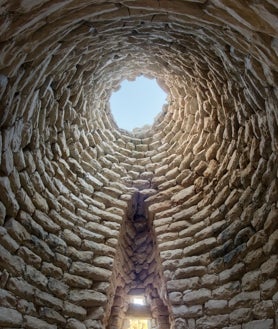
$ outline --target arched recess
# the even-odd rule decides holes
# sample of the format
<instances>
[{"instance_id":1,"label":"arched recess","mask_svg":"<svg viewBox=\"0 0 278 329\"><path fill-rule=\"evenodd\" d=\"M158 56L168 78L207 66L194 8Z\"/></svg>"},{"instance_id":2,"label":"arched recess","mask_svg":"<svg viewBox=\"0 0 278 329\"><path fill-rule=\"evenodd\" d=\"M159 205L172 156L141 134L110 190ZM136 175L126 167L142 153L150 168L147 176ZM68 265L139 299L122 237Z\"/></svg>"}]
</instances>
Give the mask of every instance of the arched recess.
<instances>
[{"instance_id":1,"label":"arched recess","mask_svg":"<svg viewBox=\"0 0 278 329\"><path fill-rule=\"evenodd\" d=\"M148 328L153 329L166 329L170 328L171 318L171 312L166 294L166 287L162 273L159 255L153 229L152 224L148 217L144 201L154 190L145 190L145 192L136 191L133 196L130 208L129 214L122 224L118 248L114 262L112 277L107 306L104 321L105 328L110 329L125 329L130 328L129 323L129 319L148 319ZM133 301L135 296L140 298L144 301L141 305Z\"/></svg>"}]
</instances>

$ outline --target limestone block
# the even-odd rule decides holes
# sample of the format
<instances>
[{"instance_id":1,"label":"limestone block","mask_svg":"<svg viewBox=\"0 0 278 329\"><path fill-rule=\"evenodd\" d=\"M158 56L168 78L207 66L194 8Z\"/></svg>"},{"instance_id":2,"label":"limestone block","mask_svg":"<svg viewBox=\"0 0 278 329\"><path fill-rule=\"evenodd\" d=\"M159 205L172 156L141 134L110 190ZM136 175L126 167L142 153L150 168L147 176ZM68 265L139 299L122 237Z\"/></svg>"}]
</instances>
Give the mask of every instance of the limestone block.
<instances>
[{"instance_id":1,"label":"limestone block","mask_svg":"<svg viewBox=\"0 0 278 329\"><path fill-rule=\"evenodd\" d=\"M65 327L67 329L84 329L88 328L84 324L77 320L73 318L69 318L67 321L67 323Z\"/></svg>"},{"instance_id":2,"label":"limestone block","mask_svg":"<svg viewBox=\"0 0 278 329\"><path fill-rule=\"evenodd\" d=\"M263 263L260 268L261 270L262 275L268 279L272 277L276 277L277 272L278 268L278 257L277 255L273 255Z\"/></svg>"},{"instance_id":3,"label":"limestone block","mask_svg":"<svg viewBox=\"0 0 278 329\"><path fill-rule=\"evenodd\" d=\"M263 252L264 251L266 255L273 254L277 254L278 248L278 229L276 229L269 237L267 242L263 248Z\"/></svg>"},{"instance_id":4,"label":"limestone block","mask_svg":"<svg viewBox=\"0 0 278 329\"><path fill-rule=\"evenodd\" d=\"M211 299L206 302L204 308L205 306L205 313L209 315L215 315L228 312L227 311L228 304L227 300L219 300Z\"/></svg>"},{"instance_id":5,"label":"limestone block","mask_svg":"<svg viewBox=\"0 0 278 329\"><path fill-rule=\"evenodd\" d=\"M181 279L193 277L199 276L200 277L205 274L206 274L207 270L205 266L188 266L190 267L182 268L178 268L175 273L175 278L177 279Z\"/></svg>"},{"instance_id":6,"label":"limestone block","mask_svg":"<svg viewBox=\"0 0 278 329\"><path fill-rule=\"evenodd\" d=\"M28 194L22 189L19 189L16 194L16 198L21 209L27 212L28 213L32 214L35 210L35 206L32 201Z\"/></svg>"},{"instance_id":7,"label":"limestone block","mask_svg":"<svg viewBox=\"0 0 278 329\"><path fill-rule=\"evenodd\" d=\"M182 190L173 196L171 199L174 203L182 203L186 201L188 199L194 195L195 191L195 186L193 185L190 186Z\"/></svg>"},{"instance_id":8,"label":"limestone block","mask_svg":"<svg viewBox=\"0 0 278 329\"><path fill-rule=\"evenodd\" d=\"M250 269L250 270L258 268L264 260L265 258L262 248L257 249L253 250L252 250L248 252L246 256L244 257L244 261L247 265L248 269Z\"/></svg>"},{"instance_id":9,"label":"limestone block","mask_svg":"<svg viewBox=\"0 0 278 329\"><path fill-rule=\"evenodd\" d=\"M14 217L16 216L19 209L19 206L17 202L14 194L11 188L9 180L7 177L0 177L0 186L1 200L5 206L6 210L6 214L7 214L12 217Z\"/></svg>"},{"instance_id":10,"label":"limestone block","mask_svg":"<svg viewBox=\"0 0 278 329\"><path fill-rule=\"evenodd\" d=\"M211 316L207 316L200 318L196 320L196 329L205 329L203 328L209 329L218 328L222 328L228 324L229 322L229 315L213 315Z\"/></svg>"},{"instance_id":11,"label":"limestone block","mask_svg":"<svg viewBox=\"0 0 278 329\"><path fill-rule=\"evenodd\" d=\"M64 241L68 244L73 246L79 248L81 244L81 238L76 234L70 230L69 229L65 229L62 234L62 237Z\"/></svg>"},{"instance_id":12,"label":"limestone block","mask_svg":"<svg viewBox=\"0 0 278 329\"><path fill-rule=\"evenodd\" d=\"M93 290L89 290L85 289L87 290L71 290L69 296L69 301L76 304L87 307L97 306L104 305L107 301L107 297L102 293Z\"/></svg>"},{"instance_id":13,"label":"limestone block","mask_svg":"<svg viewBox=\"0 0 278 329\"><path fill-rule=\"evenodd\" d=\"M205 288L202 288L198 290L192 290L184 291L183 300L186 305L202 304L204 303L211 298L211 292L210 290Z\"/></svg>"},{"instance_id":14,"label":"limestone block","mask_svg":"<svg viewBox=\"0 0 278 329\"><path fill-rule=\"evenodd\" d=\"M0 289L0 294L1 306L3 307L12 308L16 308L17 303L17 299L16 298L13 294L8 291L4 289Z\"/></svg>"},{"instance_id":15,"label":"limestone block","mask_svg":"<svg viewBox=\"0 0 278 329\"><path fill-rule=\"evenodd\" d=\"M4 174L8 176L10 175L12 171L14 166L14 162L12 150L9 147L7 150L2 153L1 161L0 164L1 170Z\"/></svg>"},{"instance_id":16,"label":"limestone block","mask_svg":"<svg viewBox=\"0 0 278 329\"><path fill-rule=\"evenodd\" d=\"M269 329L274 329L274 326L273 319L266 319L262 320L258 320L252 321L248 323L242 325L242 329L262 329L260 328Z\"/></svg>"},{"instance_id":17,"label":"limestone block","mask_svg":"<svg viewBox=\"0 0 278 329\"><path fill-rule=\"evenodd\" d=\"M260 292L258 291L253 291L251 292L242 292L238 294L231 299L229 301L229 307L249 307L255 305L260 299Z\"/></svg>"},{"instance_id":18,"label":"limestone block","mask_svg":"<svg viewBox=\"0 0 278 329\"><path fill-rule=\"evenodd\" d=\"M170 292L181 292L185 291L189 289L195 289L199 288L200 284L200 280L199 277L191 277L191 278L175 280L171 280L167 281L166 286L167 284L167 291Z\"/></svg>"},{"instance_id":19,"label":"limestone block","mask_svg":"<svg viewBox=\"0 0 278 329\"><path fill-rule=\"evenodd\" d=\"M33 298L35 290L35 288L30 284L21 278L10 278L7 284L7 286L8 290L12 292L17 296L19 296L23 298L27 298L31 300Z\"/></svg>"},{"instance_id":20,"label":"limestone block","mask_svg":"<svg viewBox=\"0 0 278 329\"><path fill-rule=\"evenodd\" d=\"M92 230L88 230L88 229L81 227L79 227L75 229L75 232L78 233L78 234L82 240L85 239L91 240L95 242L104 242L104 237L103 235L96 232Z\"/></svg>"},{"instance_id":21,"label":"limestone block","mask_svg":"<svg viewBox=\"0 0 278 329\"><path fill-rule=\"evenodd\" d=\"M69 286L63 282L59 280L53 278L49 278L48 281L47 286L50 291L56 296L59 298L64 299L65 299L67 295L69 290Z\"/></svg>"},{"instance_id":22,"label":"limestone block","mask_svg":"<svg viewBox=\"0 0 278 329\"><path fill-rule=\"evenodd\" d=\"M105 268L111 270L112 270L113 262L114 261L113 258L106 256L98 256L93 259L93 265L95 265L97 267Z\"/></svg>"},{"instance_id":23,"label":"limestone block","mask_svg":"<svg viewBox=\"0 0 278 329\"><path fill-rule=\"evenodd\" d=\"M71 258L73 260L75 260L87 263L92 263L93 258L94 256L94 252L90 251L84 251L76 249L73 247L68 247L67 252L67 256Z\"/></svg>"},{"instance_id":24,"label":"limestone block","mask_svg":"<svg viewBox=\"0 0 278 329\"><path fill-rule=\"evenodd\" d=\"M85 319L85 318L87 314L87 310L79 305L74 304L68 301L64 301L63 308L63 312L65 315L66 316L75 318L81 320Z\"/></svg>"},{"instance_id":25,"label":"limestone block","mask_svg":"<svg viewBox=\"0 0 278 329\"><path fill-rule=\"evenodd\" d=\"M33 303L28 301L24 299L19 299L21 300L18 300L17 308L22 314L35 315L36 313L36 309Z\"/></svg>"},{"instance_id":26,"label":"limestone block","mask_svg":"<svg viewBox=\"0 0 278 329\"><path fill-rule=\"evenodd\" d=\"M2 226L4 223L5 218L6 214L6 209L3 203L0 201L0 225Z\"/></svg>"},{"instance_id":27,"label":"limestone block","mask_svg":"<svg viewBox=\"0 0 278 329\"><path fill-rule=\"evenodd\" d=\"M38 318L33 317L28 315L25 315L24 318L24 326L28 329L57 329L57 325L53 324L49 324L48 322L41 320Z\"/></svg>"},{"instance_id":28,"label":"limestone block","mask_svg":"<svg viewBox=\"0 0 278 329\"><path fill-rule=\"evenodd\" d=\"M250 308L238 308L240 309L236 309L230 313L230 320L231 324L237 324L247 322L251 320L252 318L252 309Z\"/></svg>"},{"instance_id":29,"label":"limestone block","mask_svg":"<svg viewBox=\"0 0 278 329\"><path fill-rule=\"evenodd\" d=\"M260 286L261 295L263 299L267 299L271 298L277 289L278 287L278 283L277 279L273 278L273 279L266 280L266 281L261 283Z\"/></svg>"},{"instance_id":30,"label":"limestone block","mask_svg":"<svg viewBox=\"0 0 278 329\"><path fill-rule=\"evenodd\" d=\"M261 281L261 274L259 270L255 270L255 271L248 272L242 276L242 287L244 291L249 291L256 290L258 287Z\"/></svg>"},{"instance_id":31,"label":"limestone block","mask_svg":"<svg viewBox=\"0 0 278 329\"><path fill-rule=\"evenodd\" d=\"M37 288L45 289L47 285L48 280L45 275L44 275L39 271L33 267L29 265L27 265L25 270L24 275L25 280L33 285L39 287Z\"/></svg>"},{"instance_id":32,"label":"limestone block","mask_svg":"<svg viewBox=\"0 0 278 329\"><path fill-rule=\"evenodd\" d=\"M33 216L33 217L36 221L39 224L48 232L54 233L54 234L60 231L60 227L55 223L52 221L50 217L41 211L37 210L36 210Z\"/></svg>"},{"instance_id":33,"label":"limestone block","mask_svg":"<svg viewBox=\"0 0 278 329\"><path fill-rule=\"evenodd\" d=\"M77 262L73 262L71 266L70 271L71 274L84 276L89 279L92 279L98 281L109 280L111 273L112 272L106 269L87 264L88 263Z\"/></svg>"},{"instance_id":34,"label":"limestone block","mask_svg":"<svg viewBox=\"0 0 278 329\"><path fill-rule=\"evenodd\" d=\"M22 242L30 239L30 235L22 225L17 221L13 218L11 218L5 223L5 227L10 235L16 240L19 242Z\"/></svg>"},{"instance_id":35,"label":"limestone block","mask_svg":"<svg viewBox=\"0 0 278 329\"><path fill-rule=\"evenodd\" d=\"M103 243L97 243L93 241L85 240L82 241L81 249L84 250L90 251L98 255L101 255L114 256L115 250L112 248L108 246Z\"/></svg>"},{"instance_id":36,"label":"limestone block","mask_svg":"<svg viewBox=\"0 0 278 329\"><path fill-rule=\"evenodd\" d=\"M278 209L274 208L272 208L268 215L266 220L264 224L264 231L268 234L270 234L276 230L274 229L278 229L277 228Z\"/></svg>"},{"instance_id":37,"label":"limestone block","mask_svg":"<svg viewBox=\"0 0 278 329\"><path fill-rule=\"evenodd\" d=\"M65 325L66 321L66 320L61 314L54 310L50 308L46 307L41 307L39 311L40 317L41 318L45 319L47 322L55 324Z\"/></svg>"},{"instance_id":38,"label":"limestone block","mask_svg":"<svg viewBox=\"0 0 278 329\"><path fill-rule=\"evenodd\" d=\"M218 287L212 291L212 297L216 299L230 299L241 291L241 286L239 281L234 281L230 283L228 283Z\"/></svg>"},{"instance_id":39,"label":"limestone block","mask_svg":"<svg viewBox=\"0 0 278 329\"><path fill-rule=\"evenodd\" d=\"M190 318L199 318L202 314L203 313L202 309L202 305L194 305L192 306L180 305L178 306L173 306L172 309L173 313L175 317Z\"/></svg>"},{"instance_id":40,"label":"limestone block","mask_svg":"<svg viewBox=\"0 0 278 329\"><path fill-rule=\"evenodd\" d=\"M16 251L19 247L19 244L9 235L4 227L0 227L0 236L2 244L2 246L11 252L12 254L16 252Z\"/></svg>"},{"instance_id":41,"label":"limestone block","mask_svg":"<svg viewBox=\"0 0 278 329\"><path fill-rule=\"evenodd\" d=\"M12 327L19 328L22 326L23 318L21 314L17 311L14 309L10 308L0 307L0 323L1 327Z\"/></svg>"},{"instance_id":42,"label":"limestone block","mask_svg":"<svg viewBox=\"0 0 278 329\"><path fill-rule=\"evenodd\" d=\"M237 280L241 278L245 271L245 265L242 263L237 263L239 264L235 264L232 268L225 270L220 273L219 274L219 279L220 283L223 283Z\"/></svg>"},{"instance_id":43,"label":"limestone block","mask_svg":"<svg viewBox=\"0 0 278 329\"><path fill-rule=\"evenodd\" d=\"M11 254L10 252L0 245L0 267L6 269L11 275L20 276L23 274L24 268L24 264L23 260L19 257Z\"/></svg>"},{"instance_id":44,"label":"limestone block","mask_svg":"<svg viewBox=\"0 0 278 329\"><path fill-rule=\"evenodd\" d=\"M71 287L74 288L81 288L85 289L86 288L90 288L92 284L92 280L87 279L80 276L72 275L68 273L64 273L63 282L65 282L66 285Z\"/></svg>"},{"instance_id":45,"label":"limestone block","mask_svg":"<svg viewBox=\"0 0 278 329\"><path fill-rule=\"evenodd\" d=\"M37 306L38 305L45 307L53 308L57 311L58 311L62 310L63 306L63 301L60 299L44 291L37 289L36 288L34 298L34 302Z\"/></svg>"},{"instance_id":46,"label":"limestone block","mask_svg":"<svg viewBox=\"0 0 278 329\"><path fill-rule=\"evenodd\" d=\"M212 248L216 245L216 238L212 237L210 238L208 238L202 241L200 241L188 247L184 248L183 253L184 256L198 255Z\"/></svg>"},{"instance_id":47,"label":"limestone block","mask_svg":"<svg viewBox=\"0 0 278 329\"><path fill-rule=\"evenodd\" d=\"M168 296L170 301L173 305L182 304L182 300L183 294L180 292L170 292Z\"/></svg>"},{"instance_id":48,"label":"limestone block","mask_svg":"<svg viewBox=\"0 0 278 329\"><path fill-rule=\"evenodd\" d=\"M51 263L45 262L45 260L42 264L41 269L41 271L44 275L56 278L57 279L58 279L62 278L63 274L63 273L62 269L58 267Z\"/></svg>"},{"instance_id":49,"label":"limestone block","mask_svg":"<svg viewBox=\"0 0 278 329\"><path fill-rule=\"evenodd\" d=\"M253 310L254 317L258 319L273 318L274 318L276 309L276 307L272 300L264 300L254 305Z\"/></svg>"}]
</instances>

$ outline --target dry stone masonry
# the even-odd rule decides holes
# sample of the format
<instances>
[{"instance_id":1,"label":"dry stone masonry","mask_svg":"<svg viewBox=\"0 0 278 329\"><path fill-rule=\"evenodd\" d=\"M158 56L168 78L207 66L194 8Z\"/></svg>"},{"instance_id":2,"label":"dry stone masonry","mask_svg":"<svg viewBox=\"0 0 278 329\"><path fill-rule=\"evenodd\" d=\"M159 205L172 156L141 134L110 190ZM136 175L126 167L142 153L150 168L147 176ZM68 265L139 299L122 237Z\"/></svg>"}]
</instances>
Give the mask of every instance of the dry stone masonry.
<instances>
[{"instance_id":1,"label":"dry stone masonry","mask_svg":"<svg viewBox=\"0 0 278 329\"><path fill-rule=\"evenodd\" d=\"M278 74L278 4L276 0L110 0L1 0L0 5L0 234L0 328L45 329L127 329L129 317L148 318L151 329L278 329ZM141 74L155 78L168 95L167 102L152 127L128 132L117 127L110 112L109 97L123 79L133 79ZM136 305L131 302L134 295L144 296L145 305Z\"/></svg>"}]
</instances>

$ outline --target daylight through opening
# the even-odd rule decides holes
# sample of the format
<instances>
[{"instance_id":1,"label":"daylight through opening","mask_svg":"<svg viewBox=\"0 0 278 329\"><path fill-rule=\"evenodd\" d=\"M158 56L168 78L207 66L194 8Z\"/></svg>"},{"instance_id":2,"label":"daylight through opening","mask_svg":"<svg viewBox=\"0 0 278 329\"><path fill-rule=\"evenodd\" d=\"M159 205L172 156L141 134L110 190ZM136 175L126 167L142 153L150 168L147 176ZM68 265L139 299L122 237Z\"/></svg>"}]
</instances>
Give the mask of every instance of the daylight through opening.
<instances>
[{"instance_id":1,"label":"daylight through opening","mask_svg":"<svg viewBox=\"0 0 278 329\"><path fill-rule=\"evenodd\" d=\"M166 102L167 95L158 84L155 79L151 79L141 76L132 81L124 80L121 84L120 89L112 94L110 100L110 109L115 121L119 128L131 131L135 128L139 128L151 126L154 122L155 119L161 111L163 106Z\"/></svg>"}]
</instances>

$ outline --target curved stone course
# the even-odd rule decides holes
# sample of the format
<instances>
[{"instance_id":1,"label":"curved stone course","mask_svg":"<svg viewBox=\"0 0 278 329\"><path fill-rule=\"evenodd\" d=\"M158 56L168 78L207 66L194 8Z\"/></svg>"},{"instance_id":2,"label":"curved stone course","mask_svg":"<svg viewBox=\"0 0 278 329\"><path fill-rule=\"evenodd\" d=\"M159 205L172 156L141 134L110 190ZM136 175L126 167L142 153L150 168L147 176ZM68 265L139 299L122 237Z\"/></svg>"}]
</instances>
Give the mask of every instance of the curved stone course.
<instances>
[{"instance_id":1,"label":"curved stone course","mask_svg":"<svg viewBox=\"0 0 278 329\"><path fill-rule=\"evenodd\" d=\"M277 87L278 47L277 2L273 0L256 1L200 0L152 0L95 1L13 0L0 2L0 224L0 327L32 329L126 329L128 316L150 317L151 329L210 329L274 329L278 327L278 220L278 96ZM110 112L109 97L123 79L133 79L141 74L155 79L168 95L167 102L152 127L138 128L131 133L118 128ZM144 295L147 304L140 308L130 304L130 295Z\"/></svg>"}]
</instances>

